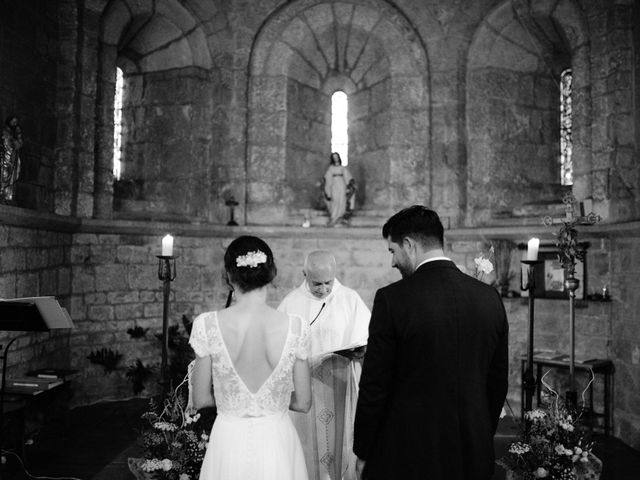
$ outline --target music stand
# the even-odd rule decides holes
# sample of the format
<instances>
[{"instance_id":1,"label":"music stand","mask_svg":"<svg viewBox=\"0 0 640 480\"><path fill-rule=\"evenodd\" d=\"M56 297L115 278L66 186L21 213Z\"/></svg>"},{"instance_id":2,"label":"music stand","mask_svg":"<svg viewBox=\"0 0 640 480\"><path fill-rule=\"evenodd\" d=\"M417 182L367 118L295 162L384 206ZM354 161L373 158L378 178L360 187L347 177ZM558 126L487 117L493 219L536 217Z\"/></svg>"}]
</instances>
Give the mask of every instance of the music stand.
<instances>
[{"instance_id":1,"label":"music stand","mask_svg":"<svg viewBox=\"0 0 640 480\"><path fill-rule=\"evenodd\" d=\"M61 307L55 297L47 296L45 297L31 297L8 300L0 300L0 331L20 331L24 332L35 331L45 332L54 329L66 329L75 327L67 311ZM0 451L4 446L4 402L8 351L13 342L20 337L15 337L7 343L2 356L3 362L2 375L0 389Z\"/></svg>"}]
</instances>

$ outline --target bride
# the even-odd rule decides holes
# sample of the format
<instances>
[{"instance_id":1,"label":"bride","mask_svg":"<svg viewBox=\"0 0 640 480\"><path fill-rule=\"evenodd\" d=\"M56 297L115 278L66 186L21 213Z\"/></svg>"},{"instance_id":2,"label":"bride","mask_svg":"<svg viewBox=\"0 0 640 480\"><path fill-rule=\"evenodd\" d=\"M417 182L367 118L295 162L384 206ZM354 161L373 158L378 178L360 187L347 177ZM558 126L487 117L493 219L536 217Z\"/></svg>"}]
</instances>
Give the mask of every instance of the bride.
<instances>
[{"instance_id":1,"label":"bride","mask_svg":"<svg viewBox=\"0 0 640 480\"><path fill-rule=\"evenodd\" d=\"M266 305L267 287L277 274L271 250L263 240L250 236L240 236L227 247L224 260L228 281L233 288L237 303L225 310L202 313L194 321L190 343L196 354L192 380L194 406L198 409L208 406L217 406L218 415L214 423L199 480L304 480L308 478L301 444L287 411L307 412L311 405L311 388L307 353L309 341L308 327L300 317L286 315Z\"/></svg>"}]
</instances>

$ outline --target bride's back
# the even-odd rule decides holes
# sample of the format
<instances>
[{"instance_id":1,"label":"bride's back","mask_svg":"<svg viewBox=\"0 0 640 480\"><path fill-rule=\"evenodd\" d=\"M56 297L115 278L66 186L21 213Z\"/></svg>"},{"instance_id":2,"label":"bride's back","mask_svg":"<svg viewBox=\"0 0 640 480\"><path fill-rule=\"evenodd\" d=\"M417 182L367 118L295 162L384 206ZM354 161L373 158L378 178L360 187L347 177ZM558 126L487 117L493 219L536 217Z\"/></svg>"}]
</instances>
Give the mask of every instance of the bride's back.
<instances>
[{"instance_id":1,"label":"bride's back","mask_svg":"<svg viewBox=\"0 0 640 480\"><path fill-rule=\"evenodd\" d=\"M252 393L256 393L270 376L278 364L281 358L290 327L288 316L265 305L256 308L240 308L236 306L218 312L218 321L224 343L232 363L238 375Z\"/></svg>"}]
</instances>

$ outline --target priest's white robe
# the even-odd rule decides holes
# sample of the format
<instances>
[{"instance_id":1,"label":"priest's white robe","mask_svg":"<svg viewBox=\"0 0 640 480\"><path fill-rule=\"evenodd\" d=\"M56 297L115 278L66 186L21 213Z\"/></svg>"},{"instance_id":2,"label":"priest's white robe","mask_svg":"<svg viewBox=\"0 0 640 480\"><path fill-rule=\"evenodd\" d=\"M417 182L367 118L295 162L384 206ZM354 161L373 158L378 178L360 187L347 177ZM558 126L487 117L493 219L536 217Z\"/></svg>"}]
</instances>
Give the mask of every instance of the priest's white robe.
<instances>
[{"instance_id":1,"label":"priest's white robe","mask_svg":"<svg viewBox=\"0 0 640 480\"><path fill-rule=\"evenodd\" d=\"M306 282L288 294L277 309L298 315L310 322L311 340L310 362L312 378L313 405L307 414L290 412L303 446L310 480L355 480L355 456L352 451L353 441L353 424L357 399L357 391L361 368L361 360L350 360L333 352L365 345L367 341L370 312L358 294L335 279L331 293L323 299L316 298L309 290Z\"/></svg>"}]
</instances>

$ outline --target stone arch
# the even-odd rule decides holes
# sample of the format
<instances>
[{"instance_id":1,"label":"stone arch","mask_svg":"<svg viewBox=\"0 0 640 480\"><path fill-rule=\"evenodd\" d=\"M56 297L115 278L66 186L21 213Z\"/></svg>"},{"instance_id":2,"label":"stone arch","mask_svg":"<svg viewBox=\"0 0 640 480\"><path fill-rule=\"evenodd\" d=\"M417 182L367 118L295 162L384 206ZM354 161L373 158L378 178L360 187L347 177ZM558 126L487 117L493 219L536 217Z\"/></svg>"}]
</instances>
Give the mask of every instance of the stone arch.
<instances>
[{"instance_id":1,"label":"stone arch","mask_svg":"<svg viewBox=\"0 0 640 480\"><path fill-rule=\"evenodd\" d=\"M349 167L358 183L358 216L362 222L378 222L379 217L408 202L429 202L430 189L429 140L429 76L426 50L411 23L397 10L384 0L366 1L299 0L285 5L266 20L256 36L251 53L249 72L246 216L249 223L286 223L290 217L296 222L309 209L322 209L322 199L317 184L327 167L330 150L330 96L338 89L349 94Z\"/></svg>"},{"instance_id":2,"label":"stone arch","mask_svg":"<svg viewBox=\"0 0 640 480\"><path fill-rule=\"evenodd\" d=\"M559 203L563 190L560 184L559 165L559 77L564 68L572 68L574 81L573 96L573 135L574 193L584 197L588 189L590 164L589 89L590 79L589 48L587 24L582 12L573 0L517 0L501 2L483 21L475 33L467 58L467 79L466 122L468 160L467 205L468 225L490 223L502 217L538 217L550 204Z\"/></svg>"},{"instance_id":3,"label":"stone arch","mask_svg":"<svg viewBox=\"0 0 640 480\"><path fill-rule=\"evenodd\" d=\"M124 215L135 216L143 212L147 215L175 218L204 216L206 212L202 207L207 186L210 134L203 132L211 96L209 72L214 64L207 39L208 22L216 13L214 2L205 3L200 0L181 2L177 0L159 1L111 0L102 13L99 46L97 98L98 122L96 149L97 165L95 175L96 201L94 215L103 218L111 216L114 209ZM114 183L112 172L113 125L113 106L116 64L123 69L125 76L125 100L124 117L129 128L124 131L123 180Z\"/></svg>"}]
</instances>

